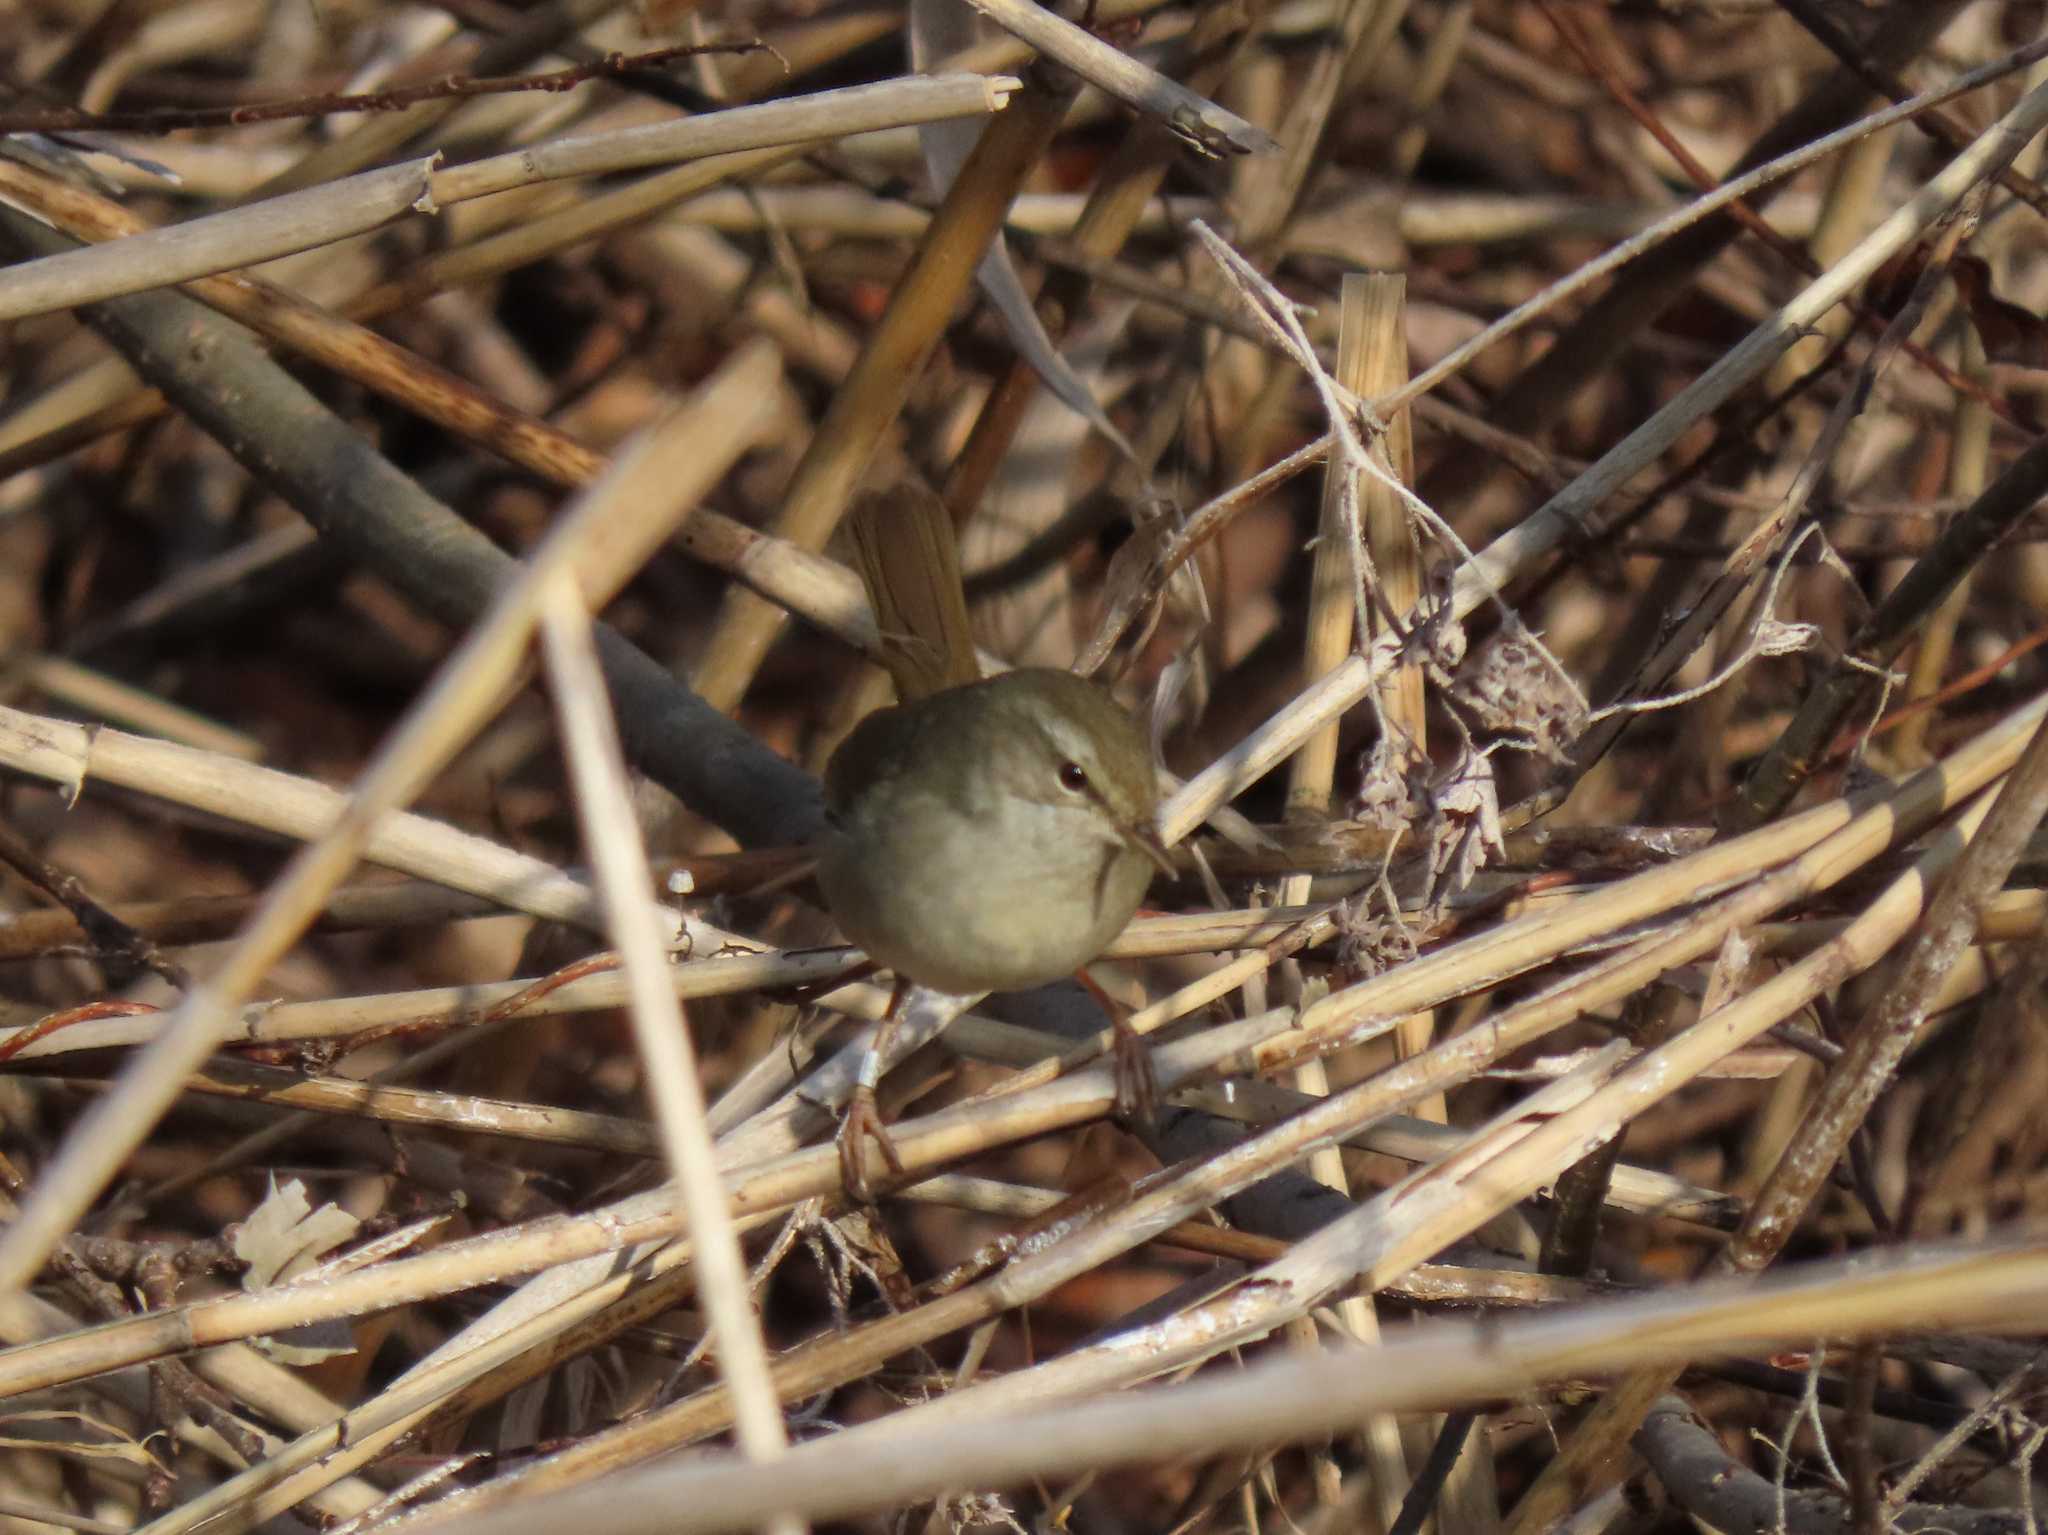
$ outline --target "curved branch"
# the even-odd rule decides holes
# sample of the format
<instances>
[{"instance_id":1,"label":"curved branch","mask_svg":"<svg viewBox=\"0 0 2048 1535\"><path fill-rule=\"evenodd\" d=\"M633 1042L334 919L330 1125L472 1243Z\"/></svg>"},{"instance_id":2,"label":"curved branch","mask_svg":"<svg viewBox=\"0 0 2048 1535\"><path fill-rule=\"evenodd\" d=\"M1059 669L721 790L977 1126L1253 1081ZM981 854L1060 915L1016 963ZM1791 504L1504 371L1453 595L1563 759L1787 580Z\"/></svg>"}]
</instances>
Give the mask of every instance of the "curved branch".
<instances>
[{"instance_id":1,"label":"curved branch","mask_svg":"<svg viewBox=\"0 0 2048 1535\"><path fill-rule=\"evenodd\" d=\"M1771 1480L1732 1461L1714 1434L1697 1422L1684 1400L1668 1395L1657 1402L1632 1440L1675 1503L1689 1515L1725 1535L1773 1535L1782 1528L1789 1535L1846 1535L1851 1527L1846 1500L1831 1493L1789 1490L1782 1495ZM1911 1535L1939 1531L1946 1535L2023 1535L2027 1523L2020 1511L1912 1503L1897 1512L1890 1528Z\"/></svg>"}]
</instances>

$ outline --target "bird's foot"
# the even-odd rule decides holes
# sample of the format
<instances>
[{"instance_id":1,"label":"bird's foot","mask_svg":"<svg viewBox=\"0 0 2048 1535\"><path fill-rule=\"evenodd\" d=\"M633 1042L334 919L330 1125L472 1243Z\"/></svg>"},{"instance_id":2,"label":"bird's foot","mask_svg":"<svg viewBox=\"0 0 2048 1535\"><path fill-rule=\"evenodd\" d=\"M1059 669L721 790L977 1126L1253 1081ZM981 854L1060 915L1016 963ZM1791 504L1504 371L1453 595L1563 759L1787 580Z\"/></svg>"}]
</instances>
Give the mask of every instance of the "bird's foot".
<instances>
[{"instance_id":1,"label":"bird's foot","mask_svg":"<svg viewBox=\"0 0 2048 1535\"><path fill-rule=\"evenodd\" d=\"M1129 1012L1098 984L1084 968L1076 972L1076 978L1110 1017L1112 1024L1111 1054L1117 1118L1128 1127L1145 1132L1153 1127L1158 1095L1156 1074L1143 1036L1129 1025Z\"/></svg>"},{"instance_id":2,"label":"bird's foot","mask_svg":"<svg viewBox=\"0 0 2048 1535\"><path fill-rule=\"evenodd\" d=\"M843 1184L849 1197L860 1205L874 1204L874 1192L868 1173L864 1141L871 1139L875 1142L891 1175L900 1176L906 1171L881 1115L874 1090L870 1085L859 1085L848 1103L838 1132L837 1149Z\"/></svg>"},{"instance_id":3,"label":"bird's foot","mask_svg":"<svg viewBox=\"0 0 2048 1535\"><path fill-rule=\"evenodd\" d=\"M1158 1096L1157 1076L1144 1038L1129 1026L1125 1017L1113 1016L1113 1039L1112 1051L1117 1117L1128 1126L1141 1131L1148 1131L1154 1127Z\"/></svg>"}]
</instances>

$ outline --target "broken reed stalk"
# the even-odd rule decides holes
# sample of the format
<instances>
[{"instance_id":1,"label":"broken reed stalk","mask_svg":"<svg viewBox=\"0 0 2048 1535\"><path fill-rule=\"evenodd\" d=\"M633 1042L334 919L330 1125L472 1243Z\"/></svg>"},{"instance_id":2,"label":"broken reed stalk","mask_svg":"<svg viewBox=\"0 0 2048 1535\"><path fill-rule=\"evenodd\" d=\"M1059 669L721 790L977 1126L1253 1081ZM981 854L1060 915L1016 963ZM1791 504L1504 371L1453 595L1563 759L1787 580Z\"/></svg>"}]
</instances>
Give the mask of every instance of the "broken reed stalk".
<instances>
[{"instance_id":1,"label":"broken reed stalk","mask_svg":"<svg viewBox=\"0 0 2048 1535\"><path fill-rule=\"evenodd\" d=\"M1372 602L1367 583L1375 584L1396 613L1407 613L1413 603L1401 604L1376 571L1372 537L1361 524L1360 504L1376 508L1370 492L1379 488L1348 454L1333 453L1326 464L1302 658L1302 682L1311 684L1351 654L1359 624ZM1404 278L1395 274L1345 274L1341 288L1336 380L1368 398L1406 381ZM1286 810L1289 820L1312 825L1330 820L1341 723L1333 720L1290 761ZM1363 1424L1368 1475L1384 1523L1396 1519L1410 1480L1398 1422L1382 1414ZM1380 1338L1378 1319L1369 1299L1351 1296L1339 1303L1339 1313L1354 1341L1371 1344ZM1308 1172L1325 1186L1348 1196L1352 1188L1341 1153L1334 1145L1312 1156ZM1327 1096L1331 1085L1326 1063L1319 1057L1299 1063L1292 1072L1296 1089L1311 1097ZM1309 877L1296 874L1281 881L1280 903L1297 905L1308 893ZM1413 566L1414 548L1407 534L1405 510L1397 504L1392 512ZM1292 998L1301 999L1301 969L1290 961L1285 970ZM1417 1109L1422 1118L1442 1117L1442 1096L1433 1095ZM1395 472L1412 471L1412 451L1405 467L1390 436ZM1404 730L1412 721L1383 718L1383 729ZM1349 13L1368 12L1367 0L1354 0ZM1418 677L1413 703L1421 705ZM1423 1014L1424 1042L1429 1018Z\"/></svg>"}]
</instances>

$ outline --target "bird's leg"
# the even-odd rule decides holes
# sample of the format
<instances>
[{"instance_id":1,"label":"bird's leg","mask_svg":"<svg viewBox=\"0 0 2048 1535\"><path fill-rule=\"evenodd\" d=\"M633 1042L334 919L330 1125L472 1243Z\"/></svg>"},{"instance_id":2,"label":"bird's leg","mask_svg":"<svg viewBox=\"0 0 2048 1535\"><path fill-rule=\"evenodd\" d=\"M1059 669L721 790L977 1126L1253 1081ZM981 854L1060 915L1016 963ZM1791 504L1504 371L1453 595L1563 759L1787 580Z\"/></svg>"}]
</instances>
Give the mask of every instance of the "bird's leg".
<instances>
[{"instance_id":1,"label":"bird's leg","mask_svg":"<svg viewBox=\"0 0 2048 1535\"><path fill-rule=\"evenodd\" d=\"M1076 978L1111 1018L1113 1033L1112 1056L1117 1116L1129 1126L1147 1130L1152 1126L1157 1104L1157 1078L1143 1037L1129 1025L1129 1011L1113 998L1083 968L1076 971Z\"/></svg>"},{"instance_id":2,"label":"bird's leg","mask_svg":"<svg viewBox=\"0 0 2048 1535\"><path fill-rule=\"evenodd\" d=\"M837 989L872 977L881 968L872 961L863 960L849 967L841 973L813 981L763 989L762 994L773 1000L799 1008L807 1006Z\"/></svg>"},{"instance_id":3,"label":"bird's leg","mask_svg":"<svg viewBox=\"0 0 2048 1535\"><path fill-rule=\"evenodd\" d=\"M873 1192L866 1170L863 1141L871 1138L876 1143L891 1173L900 1176L905 1170L880 1113L876 1092L886 1050L897 1024L899 1012L911 982L898 975L887 1009L862 1062L860 1076L842 1119L836 1143L843 1183L850 1198L863 1205L873 1204Z\"/></svg>"}]
</instances>

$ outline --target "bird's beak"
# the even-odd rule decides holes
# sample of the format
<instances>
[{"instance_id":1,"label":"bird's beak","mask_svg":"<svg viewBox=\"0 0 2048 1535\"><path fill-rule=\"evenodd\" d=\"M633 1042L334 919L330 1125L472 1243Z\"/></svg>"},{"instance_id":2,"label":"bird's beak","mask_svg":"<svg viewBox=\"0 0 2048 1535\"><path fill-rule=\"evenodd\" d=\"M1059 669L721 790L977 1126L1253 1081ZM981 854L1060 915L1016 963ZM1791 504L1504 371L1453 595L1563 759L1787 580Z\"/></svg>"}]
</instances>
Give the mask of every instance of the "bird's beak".
<instances>
[{"instance_id":1,"label":"bird's beak","mask_svg":"<svg viewBox=\"0 0 2048 1535\"><path fill-rule=\"evenodd\" d=\"M1149 820L1144 824L1134 827L1118 823L1117 829L1125 842L1152 862L1158 870L1169 878L1175 877L1178 872L1169 854L1162 844Z\"/></svg>"}]
</instances>

